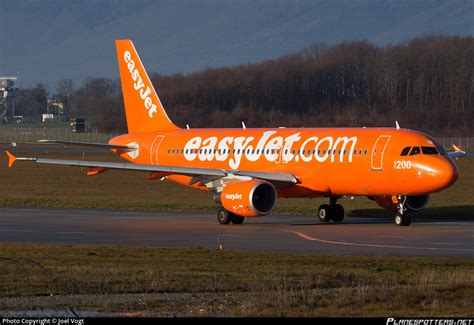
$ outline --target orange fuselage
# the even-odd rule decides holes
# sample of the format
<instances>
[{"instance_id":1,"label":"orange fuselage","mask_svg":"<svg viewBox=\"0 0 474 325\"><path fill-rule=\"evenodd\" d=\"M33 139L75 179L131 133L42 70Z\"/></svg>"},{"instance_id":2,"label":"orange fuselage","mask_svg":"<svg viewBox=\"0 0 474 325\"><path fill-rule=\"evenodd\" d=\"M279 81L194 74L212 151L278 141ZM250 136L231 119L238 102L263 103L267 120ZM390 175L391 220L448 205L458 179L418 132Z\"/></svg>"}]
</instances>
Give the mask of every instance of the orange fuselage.
<instances>
[{"instance_id":1,"label":"orange fuselage","mask_svg":"<svg viewBox=\"0 0 474 325\"><path fill-rule=\"evenodd\" d=\"M431 154L401 155L402 150L408 146L424 146L435 147L440 146L433 139L424 134L406 129L384 128L279 128L273 129L181 129L168 132L127 134L112 139L109 143L122 145L134 143L140 148L135 152L129 153L118 150L113 150L127 161L140 164L162 165L238 170L292 173L298 179L298 184L278 188L278 192L281 197L305 197L359 195L364 196L397 195L422 195L439 191L448 187L456 181L458 175L456 166L448 156L440 154ZM188 185L192 177L171 175L166 178L174 182L205 190L208 188L198 183Z\"/></svg>"}]
</instances>

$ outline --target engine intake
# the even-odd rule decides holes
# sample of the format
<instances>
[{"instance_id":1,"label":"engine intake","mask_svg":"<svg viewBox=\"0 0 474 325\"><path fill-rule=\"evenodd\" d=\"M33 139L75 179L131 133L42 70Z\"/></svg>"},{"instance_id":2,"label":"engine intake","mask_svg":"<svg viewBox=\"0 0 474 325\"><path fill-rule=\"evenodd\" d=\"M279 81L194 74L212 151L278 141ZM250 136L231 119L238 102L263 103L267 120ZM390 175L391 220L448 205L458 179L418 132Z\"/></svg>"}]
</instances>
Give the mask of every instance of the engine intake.
<instances>
[{"instance_id":1,"label":"engine intake","mask_svg":"<svg viewBox=\"0 0 474 325\"><path fill-rule=\"evenodd\" d=\"M275 208L277 201L277 191L271 183L260 180L250 180L248 181L243 181L227 182L223 190L220 195L220 201L223 207L228 211L244 217L255 217L265 215L271 212Z\"/></svg>"}]
</instances>

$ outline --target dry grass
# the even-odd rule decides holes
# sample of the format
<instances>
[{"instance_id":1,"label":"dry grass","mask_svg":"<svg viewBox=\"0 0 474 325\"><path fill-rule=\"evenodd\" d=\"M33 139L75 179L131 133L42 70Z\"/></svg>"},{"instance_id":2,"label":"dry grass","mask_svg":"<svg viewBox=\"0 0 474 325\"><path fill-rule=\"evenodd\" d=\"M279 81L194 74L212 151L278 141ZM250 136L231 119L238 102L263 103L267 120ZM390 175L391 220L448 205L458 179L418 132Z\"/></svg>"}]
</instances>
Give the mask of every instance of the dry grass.
<instances>
[{"instance_id":1,"label":"dry grass","mask_svg":"<svg viewBox=\"0 0 474 325\"><path fill-rule=\"evenodd\" d=\"M167 315L171 313L181 315L280 316L398 316L402 315L421 316L472 316L474 300L474 261L469 259L345 256L252 252L227 252L193 249L121 248L54 245L0 244L0 293L0 309L64 308L101 310L114 312L139 311L151 315Z\"/></svg>"}]
</instances>

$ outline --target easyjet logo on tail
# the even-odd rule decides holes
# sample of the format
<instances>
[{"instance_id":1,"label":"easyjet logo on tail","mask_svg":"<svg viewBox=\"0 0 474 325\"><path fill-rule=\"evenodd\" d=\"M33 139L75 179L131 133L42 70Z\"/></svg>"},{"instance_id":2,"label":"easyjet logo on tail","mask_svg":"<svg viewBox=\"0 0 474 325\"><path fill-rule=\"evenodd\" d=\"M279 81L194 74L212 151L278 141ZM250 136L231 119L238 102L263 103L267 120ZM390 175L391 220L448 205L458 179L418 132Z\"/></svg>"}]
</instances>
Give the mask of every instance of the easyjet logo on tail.
<instances>
[{"instance_id":1,"label":"easyjet logo on tail","mask_svg":"<svg viewBox=\"0 0 474 325\"><path fill-rule=\"evenodd\" d=\"M150 119L157 111L157 106L153 102L151 96L150 98L151 90L147 85L145 90L145 85L139 71L136 69L135 64L131 57L131 53L128 51L124 51L124 59L126 63L134 83L134 89L139 92L139 95L142 100L145 107L148 111Z\"/></svg>"}]
</instances>

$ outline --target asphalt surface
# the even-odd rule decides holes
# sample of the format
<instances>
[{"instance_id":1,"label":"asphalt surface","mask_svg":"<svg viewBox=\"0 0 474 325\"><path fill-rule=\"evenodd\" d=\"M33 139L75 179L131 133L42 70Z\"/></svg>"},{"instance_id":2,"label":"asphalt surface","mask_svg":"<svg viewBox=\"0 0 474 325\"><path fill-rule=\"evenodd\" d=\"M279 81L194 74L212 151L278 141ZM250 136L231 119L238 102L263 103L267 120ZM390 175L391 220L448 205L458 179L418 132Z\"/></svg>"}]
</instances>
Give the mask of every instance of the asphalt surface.
<instances>
[{"instance_id":1,"label":"asphalt surface","mask_svg":"<svg viewBox=\"0 0 474 325\"><path fill-rule=\"evenodd\" d=\"M259 218L247 219L243 225L220 225L213 214L177 213L153 213L82 209L16 208L0 207L0 242L57 243L86 245L172 247L202 247L216 250L221 244L224 249L299 252L377 255L474 257L474 220L451 220L418 218L408 227L397 227L390 218L381 218L347 217L342 224L322 224L313 216L298 216L272 215Z\"/></svg>"}]
</instances>

